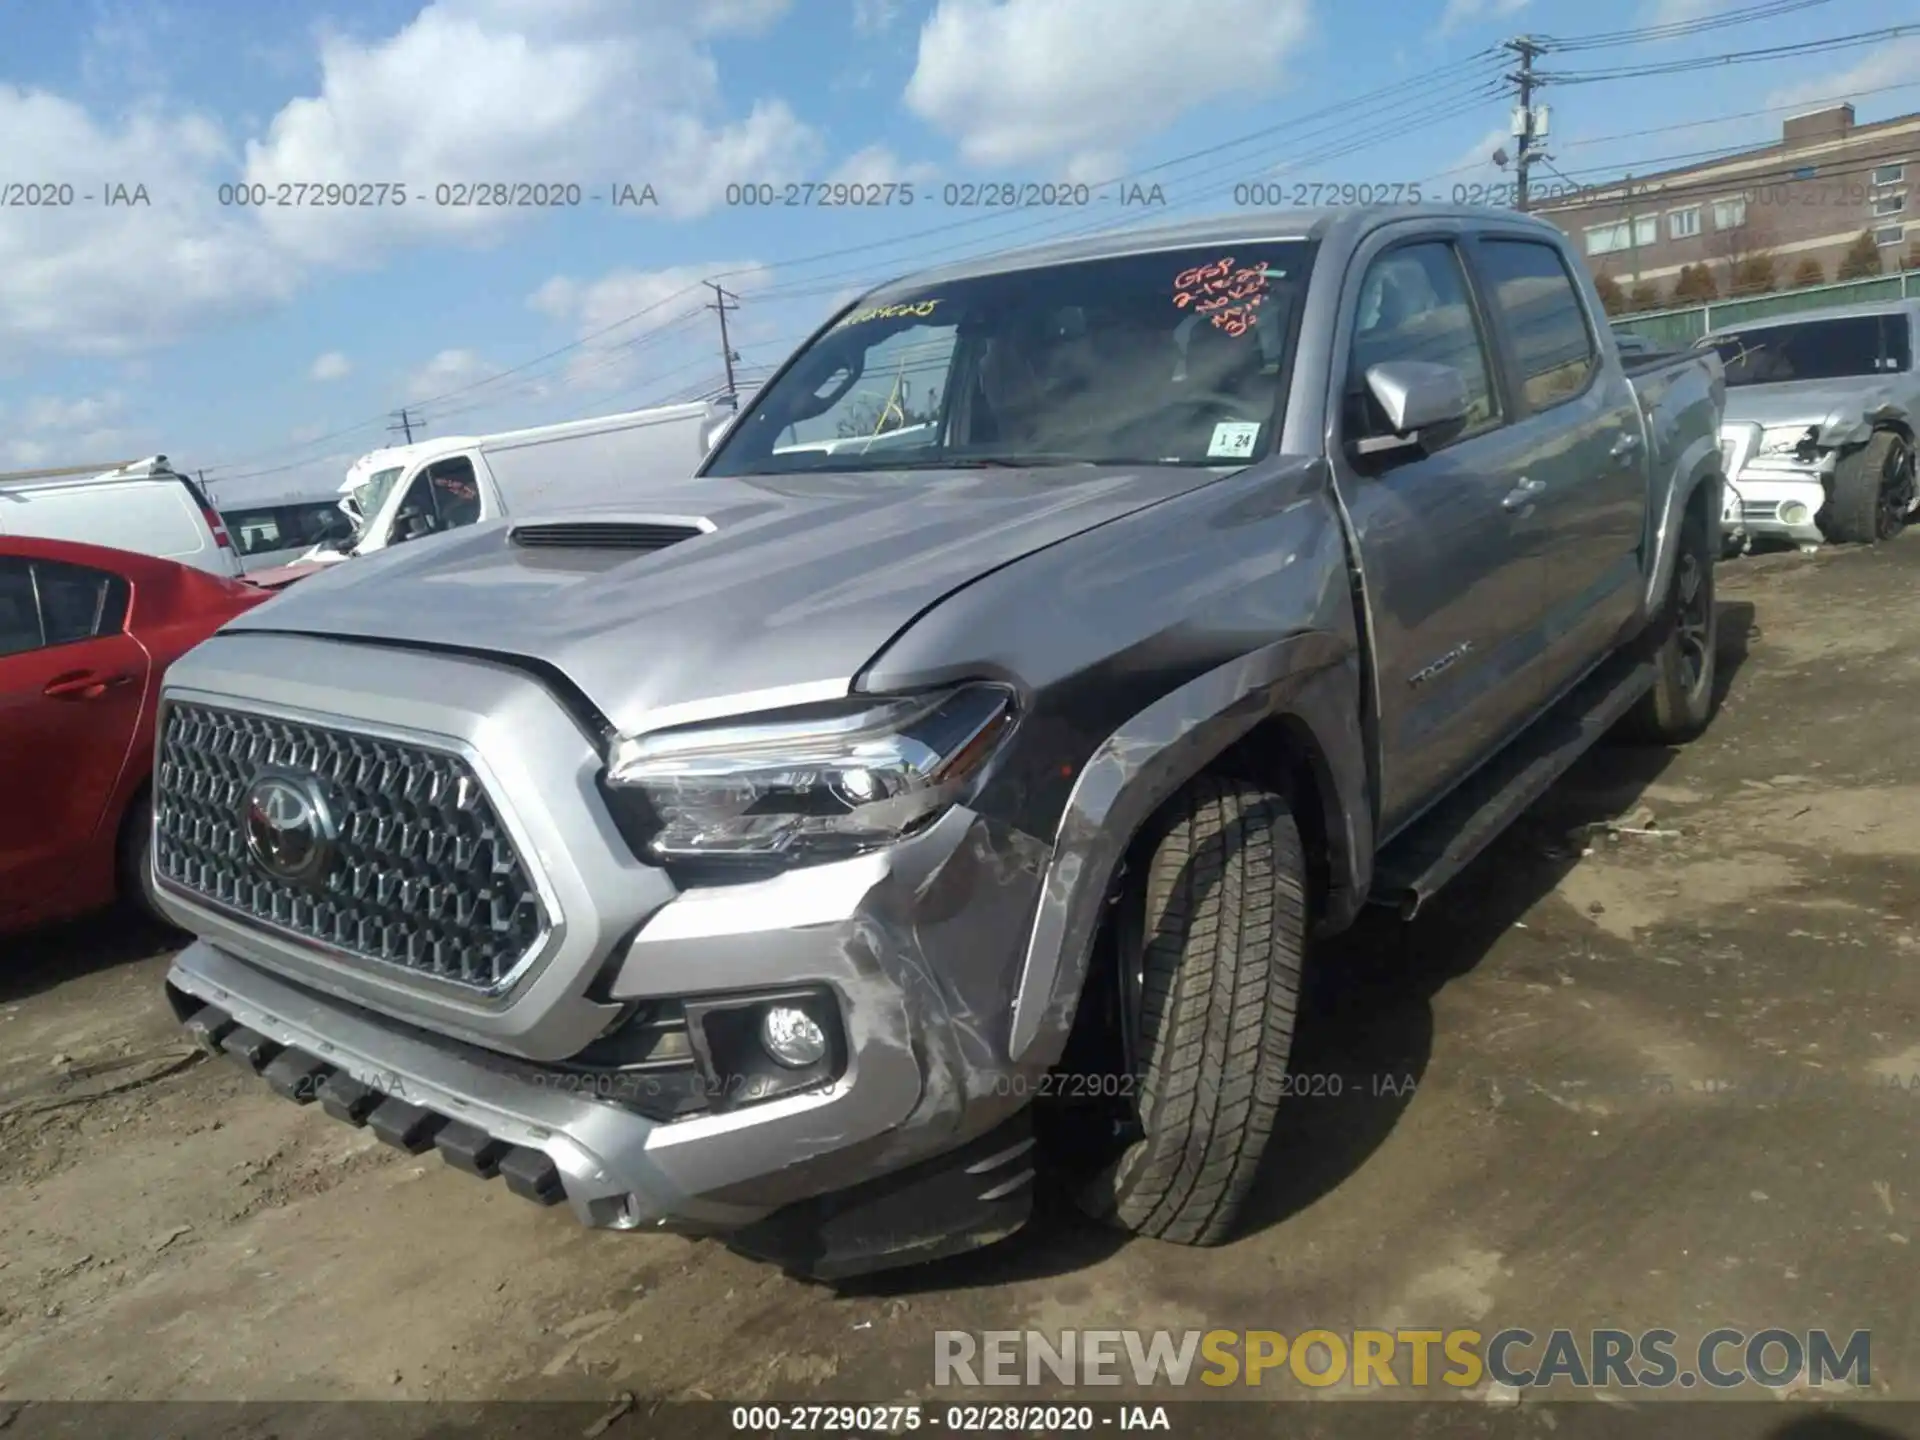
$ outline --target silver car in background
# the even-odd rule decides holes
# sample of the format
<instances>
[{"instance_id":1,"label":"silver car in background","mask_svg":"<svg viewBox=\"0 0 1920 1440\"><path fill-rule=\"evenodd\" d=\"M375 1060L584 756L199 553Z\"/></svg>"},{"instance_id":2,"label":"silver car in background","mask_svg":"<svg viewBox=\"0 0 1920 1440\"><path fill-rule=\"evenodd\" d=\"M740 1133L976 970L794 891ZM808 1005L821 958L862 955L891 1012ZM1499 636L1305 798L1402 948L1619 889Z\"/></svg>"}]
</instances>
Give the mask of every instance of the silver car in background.
<instances>
[{"instance_id":1,"label":"silver car in background","mask_svg":"<svg viewBox=\"0 0 1920 1440\"><path fill-rule=\"evenodd\" d=\"M1920 417L1920 375L1913 362L1920 343L1920 299L1793 313L1710 334L1698 344L1717 351L1724 362L1728 395L1720 441L1729 484L1725 536L1736 545L1743 536L1798 542L1872 543L1897 533L1920 502L1915 485L1915 426Z\"/></svg>"}]
</instances>

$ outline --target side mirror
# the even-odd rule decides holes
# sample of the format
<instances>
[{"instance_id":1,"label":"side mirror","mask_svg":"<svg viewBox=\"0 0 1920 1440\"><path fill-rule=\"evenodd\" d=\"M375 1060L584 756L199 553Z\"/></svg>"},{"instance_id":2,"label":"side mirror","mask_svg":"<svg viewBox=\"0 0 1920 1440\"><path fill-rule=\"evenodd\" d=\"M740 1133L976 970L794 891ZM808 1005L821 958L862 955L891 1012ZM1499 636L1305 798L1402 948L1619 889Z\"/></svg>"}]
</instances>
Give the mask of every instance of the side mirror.
<instances>
[{"instance_id":1,"label":"side mirror","mask_svg":"<svg viewBox=\"0 0 1920 1440\"><path fill-rule=\"evenodd\" d=\"M1365 372L1368 389L1386 417L1396 437L1410 437L1419 432L1458 424L1466 419L1471 405L1463 374L1452 366L1424 361L1393 361L1374 365Z\"/></svg>"},{"instance_id":2,"label":"side mirror","mask_svg":"<svg viewBox=\"0 0 1920 1440\"><path fill-rule=\"evenodd\" d=\"M702 457L711 453L737 418L739 412L735 409L717 404L710 404L700 426L700 444Z\"/></svg>"}]
</instances>

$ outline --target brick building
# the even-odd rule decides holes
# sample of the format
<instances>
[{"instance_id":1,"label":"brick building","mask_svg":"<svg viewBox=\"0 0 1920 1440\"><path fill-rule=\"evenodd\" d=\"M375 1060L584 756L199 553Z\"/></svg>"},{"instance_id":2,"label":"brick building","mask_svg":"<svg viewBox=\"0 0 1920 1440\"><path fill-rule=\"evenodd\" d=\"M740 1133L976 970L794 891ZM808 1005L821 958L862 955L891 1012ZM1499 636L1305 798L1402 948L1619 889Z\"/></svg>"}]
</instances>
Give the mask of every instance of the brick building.
<instances>
[{"instance_id":1,"label":"brick building","mask_svg":"<svg viewBox=\"0 0 1920 1440\"><path fill-rule=\"evenodd\" d=\"M1842 258L1864 232L1871 235L1883 274L1920 264L1920 113L1858 126L1852 105L1845 104L1787 118L1779 142L1712 161L1625 179L1615 184L1578 188L1536 171L1534 210L1566 231L1596 276L1609 276L1626 289L1645 281L1669 298L1684 266L1705 264L1721 296L1734 290L1734 273L1742 261L1764 252L1774 257L1774 285L1786 287L1807 258L1819 263L1824 281L1837 280Z\"/></svg>"}]
</instances>

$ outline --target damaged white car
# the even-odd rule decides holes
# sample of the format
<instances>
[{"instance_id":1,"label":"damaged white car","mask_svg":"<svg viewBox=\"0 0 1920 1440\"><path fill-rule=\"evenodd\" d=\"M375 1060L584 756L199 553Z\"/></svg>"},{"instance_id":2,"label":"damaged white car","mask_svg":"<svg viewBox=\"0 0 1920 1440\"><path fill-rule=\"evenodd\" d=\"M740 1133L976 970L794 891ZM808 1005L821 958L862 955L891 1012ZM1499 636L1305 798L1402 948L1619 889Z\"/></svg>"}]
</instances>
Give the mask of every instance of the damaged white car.
<instances>
[{"instance_id":1,"label":"damaged white car","mask_svg":"<svg viewBox=\"0 0 1920 1440\"><path fill-rule=\"evenodd\" d=\"M1797 313L1710 334L1697 343L1717 350L1725 366L1728 401L1720 439L1726 481L1722 533L1728 551L1744 550L1755 539L1778 539L1810 546L1821 542L1870 543L1895 535L1920 506L1915 483L1915 425L1920 416L1920 378L1912 365L1920 323L1920 299Z\"/></svg>"}]
</instances>

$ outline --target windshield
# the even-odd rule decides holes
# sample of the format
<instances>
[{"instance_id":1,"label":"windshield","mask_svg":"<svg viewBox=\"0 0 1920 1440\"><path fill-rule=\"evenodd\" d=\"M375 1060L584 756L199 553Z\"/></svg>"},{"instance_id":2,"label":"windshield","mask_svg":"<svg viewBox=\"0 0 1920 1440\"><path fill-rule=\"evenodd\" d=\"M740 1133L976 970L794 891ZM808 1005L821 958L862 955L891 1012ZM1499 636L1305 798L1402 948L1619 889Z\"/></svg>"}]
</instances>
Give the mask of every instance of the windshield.
<instances>
[{"instance_id":1,"label":"windshield","mask_svg":"<svg viewBox=\"0 0 1920 1440\"><path fill-rule=\"evenodd\" d=\"M356 537L364 532L367 522L376 514L405 467L394 467L378 471L355 487L350 496L351 508L356 511L354 532Z\"/></svg>"},{"instance_id":2,"label":"windshield","mask_svg":"<svg viewBox=\"0 0 1920 1440\"><path fill-rule=\"evenodd\" d=\"M1717 351L1724 362L1728 387L1869 376L1909 370L1912 364L1905 317L1901 314L1854 316L1793 324L1771 325L1713 336L1702 342Z\"/></svg>"},{"instance_id":3,"label":"windshield","mask_svg":"<svg viewBox=\"0 0 1920 1440\"><path fill-rule=\"evenodd\" d=\"M1268 453L1278 428L1291 333L1313 254L1307 241L1278 241L1153 253L982 276L937 286L900 288L869 297L804 350L730 431L703 473L722 476L982 465L1159 464L1196 467L1241 466Z\"/></svg>"}]
</instances>

